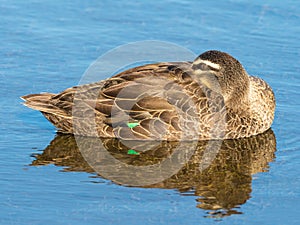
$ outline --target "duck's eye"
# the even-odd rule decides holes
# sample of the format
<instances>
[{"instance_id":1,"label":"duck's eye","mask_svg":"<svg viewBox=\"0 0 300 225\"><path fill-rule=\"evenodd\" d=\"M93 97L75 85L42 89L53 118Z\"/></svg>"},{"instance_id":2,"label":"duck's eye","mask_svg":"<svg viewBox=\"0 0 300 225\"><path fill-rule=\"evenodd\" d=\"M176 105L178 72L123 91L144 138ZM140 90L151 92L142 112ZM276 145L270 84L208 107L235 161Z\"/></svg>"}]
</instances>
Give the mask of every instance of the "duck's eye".
<instances>
[{"instance_id":1,"label":"duck's eye","mask_svg":"<svg viewBox=\"0 0 300 225\"><path fill-rule=\"evenodd\" d=\"M205 70L210 70L210 68L207 64L203 63L199 63L201 64L198 64L198 69Z\"/></svg>"},{"instance_id":2,"label":"duck's eye","mask_svg":"<svg viewBox=\"0 0 300 225\"><path fill-rule=\"evenodd\" d=\"M204 63L200 63L198 64L194 64L192 67L192 69L197 70L207 71L211 70L218 71L218 69L212 67Z\"/></svg>"}]
</instances>

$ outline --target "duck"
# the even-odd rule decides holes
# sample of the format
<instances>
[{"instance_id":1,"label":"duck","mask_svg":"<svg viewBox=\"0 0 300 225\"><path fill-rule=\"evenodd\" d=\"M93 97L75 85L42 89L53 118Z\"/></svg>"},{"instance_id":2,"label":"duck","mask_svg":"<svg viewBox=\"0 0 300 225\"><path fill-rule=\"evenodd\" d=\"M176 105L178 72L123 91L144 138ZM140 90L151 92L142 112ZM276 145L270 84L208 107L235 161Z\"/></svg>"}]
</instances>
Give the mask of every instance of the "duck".
<instances>
[{"instance_id":1,"label":"duck","mask_svg":"<svg viewBox=\"0 0 300 225\"><path fill-rule=\"evenodd\" d=\"M201 54L192 61L174 62L163 62L141 65L121 72L107 79L92 83L71 87L57 94L49 93L30 94L21 97L24 101L25 106L41 112L57 129L58 133L66 133L83 136L97 136L103 138L117 138L127 140L167 140L172 141L187 140L235 139L248 137L262 133L270 129L274 119L275 105L275 98L272 89L265 81L258 77L249 75L240 62L228 53L216 50L210 50Z\"/></svg>"}]
</instances>

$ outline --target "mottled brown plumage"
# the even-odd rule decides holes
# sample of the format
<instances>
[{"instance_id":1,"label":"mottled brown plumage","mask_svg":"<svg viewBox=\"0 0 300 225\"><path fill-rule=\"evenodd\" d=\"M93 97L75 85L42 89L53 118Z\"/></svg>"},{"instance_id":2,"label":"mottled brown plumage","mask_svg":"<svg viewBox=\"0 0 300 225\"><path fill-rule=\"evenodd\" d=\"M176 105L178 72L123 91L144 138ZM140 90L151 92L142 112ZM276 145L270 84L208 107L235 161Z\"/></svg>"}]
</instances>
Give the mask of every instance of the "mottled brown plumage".
<instances>
[{"instance_id":1,"label":"mottled brown plumage","mask_svg":"<svg viewBox=\"0 0 300 225\"><path fill-rule=\"evenodd\" d=\"M234 139L259 134L270 128L274 117L275 101L271 88L260 78L249 76L240 63L228 54L217 51L209 51L202 54L192 62L174 62L151 64L133 68L120 73L106 80L90 84L69 88L59 94L42 93L23 96L25 106L41 111L47 119L55 125L60 132L69 133L86 136L116 137L124 139L158 139L162 140L195 139ZM134 127L130 127L128 123L134 123Z\"/></svg>"}]
</instances>

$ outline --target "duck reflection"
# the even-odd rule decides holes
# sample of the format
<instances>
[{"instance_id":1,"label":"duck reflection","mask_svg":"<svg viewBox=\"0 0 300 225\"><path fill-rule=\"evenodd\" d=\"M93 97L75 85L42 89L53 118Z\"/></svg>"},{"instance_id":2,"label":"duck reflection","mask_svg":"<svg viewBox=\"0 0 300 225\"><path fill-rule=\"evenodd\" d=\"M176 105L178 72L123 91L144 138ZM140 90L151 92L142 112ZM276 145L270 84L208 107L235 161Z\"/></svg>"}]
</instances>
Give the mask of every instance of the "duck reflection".
<instances>
[{"instance_id":1,"label":"duck reflection","mask_svg":"<svg viewBox=\"0 0 300 225\"><path fill-rule=\"evenodd\" d=\"M35 159L32 163L32 166L52 164L65 167L63 171L84 171L90 173L96 173L100 176L119 184L130 186L140 186L146 188L153 188L176 189L183 195L192 195L197 196L197 207L206 210L209 217L220 217L243 213L238 208L250 198L251 192L252 174L268 171L268 163L274 159L276 148L276 138L271 129L262 134L246 138L233 140L188 142L139 142L129 141L125 142L115 139L103 139L87 137L75 137L71 135L57 135L43 153L34 155Z\"/></svg>"}]
</instances>

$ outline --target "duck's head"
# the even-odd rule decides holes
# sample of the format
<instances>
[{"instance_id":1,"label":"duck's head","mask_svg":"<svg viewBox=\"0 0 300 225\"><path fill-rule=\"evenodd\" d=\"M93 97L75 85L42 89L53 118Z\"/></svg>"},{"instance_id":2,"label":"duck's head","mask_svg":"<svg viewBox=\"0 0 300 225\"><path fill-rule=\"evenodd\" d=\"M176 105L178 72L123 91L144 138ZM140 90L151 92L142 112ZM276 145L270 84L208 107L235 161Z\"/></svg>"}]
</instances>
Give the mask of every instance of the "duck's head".
<instances>
[{"instance_id":1,"label":"duck's head","mask_svg":"<svg viewBox=\"0 0 300 225\"><path fill-rule=\"evenodd\" d=\"M193 61L192 65L192 69L193 73L199 81L210 89L221 94L224 98L225 102L229 103L233 101L243 101L248 96L249 84L249 78L247 73L239 61L234 58L227 53L214 50L210 50L205 52L200 55Z\"/></svg>"}]
</instances>

